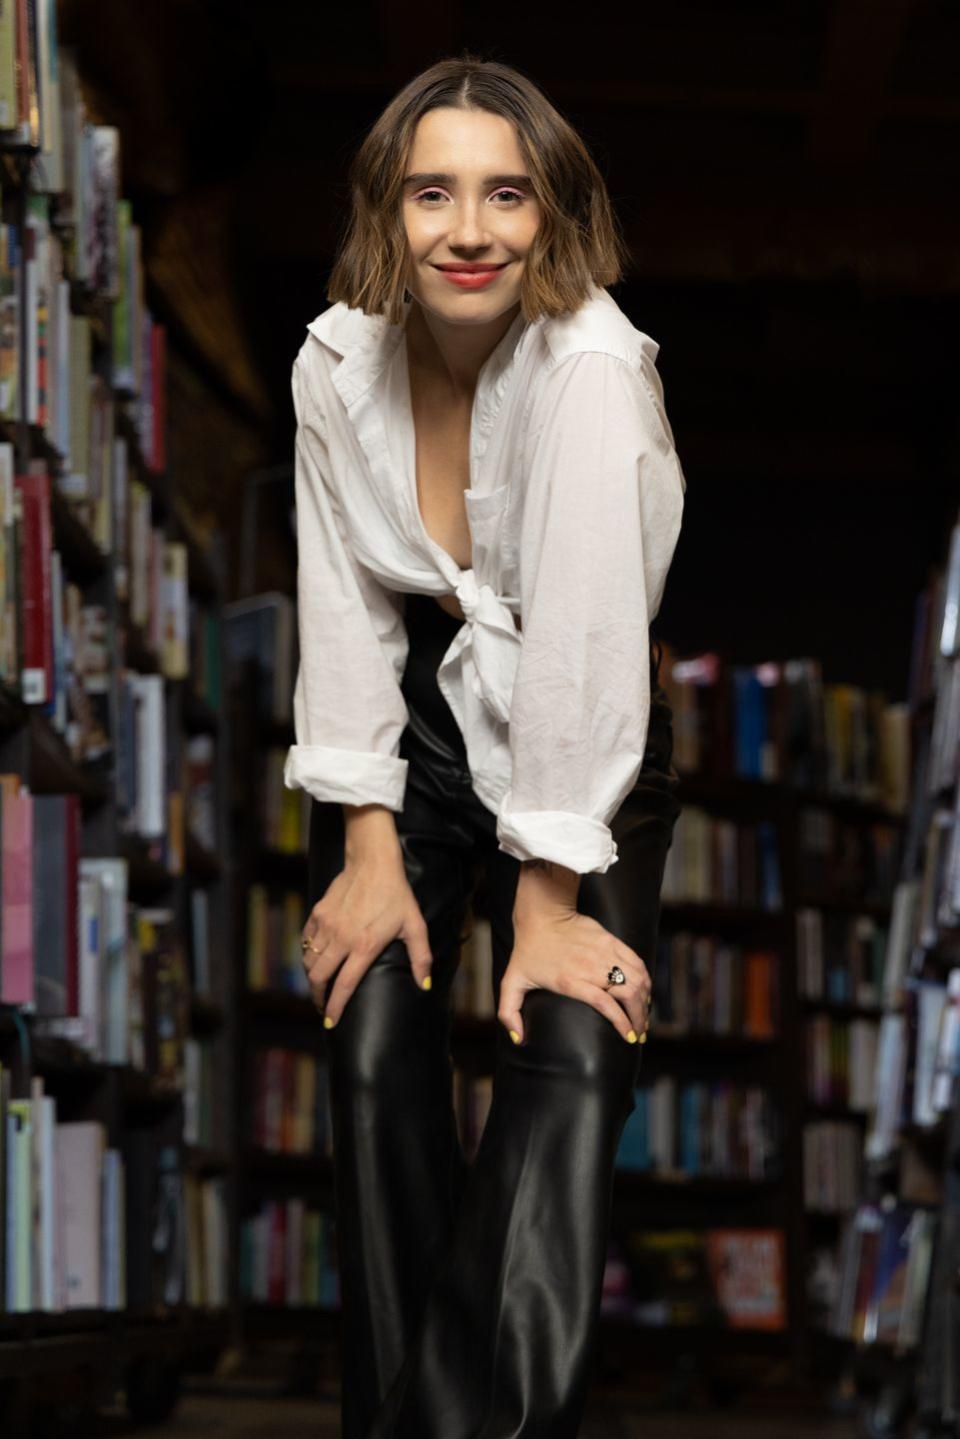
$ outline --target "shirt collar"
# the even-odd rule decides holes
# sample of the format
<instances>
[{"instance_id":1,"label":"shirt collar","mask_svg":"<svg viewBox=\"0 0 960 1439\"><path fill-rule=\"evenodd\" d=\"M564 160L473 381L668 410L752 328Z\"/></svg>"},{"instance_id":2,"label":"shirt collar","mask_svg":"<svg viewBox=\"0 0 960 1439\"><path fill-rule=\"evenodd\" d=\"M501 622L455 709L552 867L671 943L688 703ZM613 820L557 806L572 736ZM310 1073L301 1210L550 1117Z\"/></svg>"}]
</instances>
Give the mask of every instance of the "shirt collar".
<instances>
[{"instance_id":1,"label":"shirt collar","mask_svg":"<svg viewBox=\"0 0 960 1439\"><path fill-rule=\"evenodd\" d=\"M349 308L342 302L336 303L307 325L307 329L341 360L332 373L333 383L348 408L372 386L393 357L404 336L406 320L412 301L403 301L403 315L400 323L392 323L384 315L368 315L359 307ZM527 327L521 310L481 367L478 384L490 382L496 387L505 379L519 343Z\"/></svg>"}]
</instances>

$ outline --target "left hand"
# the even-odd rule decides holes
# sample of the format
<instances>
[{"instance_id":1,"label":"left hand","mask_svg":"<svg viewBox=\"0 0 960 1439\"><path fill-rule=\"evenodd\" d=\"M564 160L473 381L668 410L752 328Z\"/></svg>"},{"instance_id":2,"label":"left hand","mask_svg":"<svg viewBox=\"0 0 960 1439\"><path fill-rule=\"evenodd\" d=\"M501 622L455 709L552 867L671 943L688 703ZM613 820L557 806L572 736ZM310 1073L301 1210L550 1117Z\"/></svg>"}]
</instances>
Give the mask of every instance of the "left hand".
<instances>
[{"instance_id":1,"label":"left hand","mask_svg":"<svg viewBox=\"0 0 960 1439\"><path fill-rule=\"evenodd\" d=\"M568 906L539 904L514 917L514 947L501 983L498 1017L519 1044L523 1039L521 1008L525 993L537 987L583 1000L607 1017L627 1042L635 1043L647 1031L652 982L645 963L632 949L591 918ZM608 991L603 987L612 964L619 964L626 977L626 983Z\"/></svg>"}]
</instances>

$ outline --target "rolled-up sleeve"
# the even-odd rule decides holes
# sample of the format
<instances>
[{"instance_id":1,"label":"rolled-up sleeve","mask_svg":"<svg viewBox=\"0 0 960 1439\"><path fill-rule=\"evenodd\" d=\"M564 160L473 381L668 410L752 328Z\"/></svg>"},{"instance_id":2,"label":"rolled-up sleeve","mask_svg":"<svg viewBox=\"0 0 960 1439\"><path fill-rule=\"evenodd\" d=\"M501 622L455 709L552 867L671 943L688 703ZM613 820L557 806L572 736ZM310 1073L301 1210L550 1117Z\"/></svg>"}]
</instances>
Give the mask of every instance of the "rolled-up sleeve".
<instances>
[{"instance_id":1,"label":"rolled-up sleeve","mask_svg":"<svg viewBox=\"0 0 960 1439\"><path fill-rule=\"evenodd\" d=\"M650 713L649 623L658 608L679 531L685 485L656 374L645 375L643 364L601 352L580 352L558 361L533 406L519 543L523 640L510 709L511 784L501 803L496 826L500 848L518 858L553 860L579 873L606 871L618 858L609 823L636 780L643 761Z\"/></svg>"},{"instance_id":2,"label":"rolled-up sleeve","mask_svg":"<svg viewBox=\"0 0 960 1439\"><path fill-rule=\"evenodd\" d=\"M295 446L295 485L298 568L299 665L293 698L295 741L285 758L284 781L288 789L302 788L316 799L357 805L377 802L396 812L403 808L408 763L397 754L408 711L399 686L409 645L399 595L382 585L350 552L337 502L328 485L329 461L324 417L303 367L303 351L293 364L291 384L297 423Z\"/></svg>"}]
</instances>

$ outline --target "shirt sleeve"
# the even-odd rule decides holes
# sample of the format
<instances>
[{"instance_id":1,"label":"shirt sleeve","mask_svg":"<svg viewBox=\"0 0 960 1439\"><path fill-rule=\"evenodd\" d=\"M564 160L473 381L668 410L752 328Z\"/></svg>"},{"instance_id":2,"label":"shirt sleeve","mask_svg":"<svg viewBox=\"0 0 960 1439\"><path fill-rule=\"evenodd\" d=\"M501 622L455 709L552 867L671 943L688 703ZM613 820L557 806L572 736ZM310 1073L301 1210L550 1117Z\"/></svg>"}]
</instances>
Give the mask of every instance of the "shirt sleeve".
<instances>
[{"instance_id":1,"label":"shirt sleeve","mask_svg":"<svg viewBox=\"0 0 960 1439\"><path fill-rule=\"evenodd\" d=\"M636 362L599 352L579 352L558 361L531 413L519 549L522 645L510 709L511 784L500 805L497 827L500 848L520 859L544 858L581 873L606 871L618 858L609 822L633 786L643 762L651 706L649 624L658 609L680 527L685 483L662 402L662 388L648 356Z\"/></svg>"},{"instance_id":2,"label":"shirt sleeve","mask_svg":"<svg viewBox=\"0 0 960 1439\"><path fill-rule=\"evenodd\" d=\"M351 553L330 481L325 421L302 367L302 351L294 362L291 383L297 423L295 446L295 484L298 572L299 667L293 697L295 743L288 751L283 775L287 789L303 788L316 799L357 805L377 802L396 812L403 808L408 764L397 752L409 714L400 687L409 645L399 595L381 584Z\"/></svg>"}]
</instances>

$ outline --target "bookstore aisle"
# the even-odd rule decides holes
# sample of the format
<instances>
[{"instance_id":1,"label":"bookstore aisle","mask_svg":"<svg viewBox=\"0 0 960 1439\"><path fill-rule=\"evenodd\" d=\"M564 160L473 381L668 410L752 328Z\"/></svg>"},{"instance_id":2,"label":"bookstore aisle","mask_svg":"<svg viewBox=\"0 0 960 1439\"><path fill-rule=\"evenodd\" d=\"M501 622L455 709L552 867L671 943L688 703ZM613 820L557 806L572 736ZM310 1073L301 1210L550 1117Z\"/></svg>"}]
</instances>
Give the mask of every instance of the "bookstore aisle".
<instances>
[{"instance_id":1,"label":"bookstore aisle","mask_svg":"<svg viewBox=\"0 0 960 1439\"><path fill-rule=\"evenodd\" d=\"M333 1214L333 1150L323 1032L304 977L299 940L306 913L308 801L282 784L298 659L290 465L252 473L242 495L241 564L232 568L227 521L205 528L193 503L198 466L215 406L149 280L141 218L121 185L123 134L93 115L75 55L58 41L53 0L0 11L0 278L0 1433L118 1435L150 1422L156 1435L335 1435L341 1270ZM898 696L829 678L816 655L774 660L664 644L660 677L670 696L683 808L666 867L649 1042L619 1151L587 1438L892 1435L957 1433L960 1240L960 523L929 556ZM476 1155L491 1101L494 1049L490 926L482 873L476 875L452 999L456 1122L467 1159ZM270 554L270 582L247 560Z\"/></svg>"}]
</instances>

